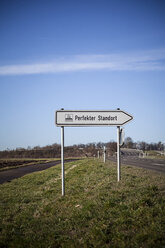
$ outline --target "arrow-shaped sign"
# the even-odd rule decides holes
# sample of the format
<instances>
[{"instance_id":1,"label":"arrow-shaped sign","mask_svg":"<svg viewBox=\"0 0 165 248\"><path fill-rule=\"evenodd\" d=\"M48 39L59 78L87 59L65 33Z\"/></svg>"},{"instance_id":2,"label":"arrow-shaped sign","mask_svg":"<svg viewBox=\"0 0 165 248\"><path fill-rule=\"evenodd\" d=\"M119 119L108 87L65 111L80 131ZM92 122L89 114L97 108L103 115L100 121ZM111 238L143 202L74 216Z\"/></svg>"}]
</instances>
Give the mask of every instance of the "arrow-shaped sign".
<instances>
[{"instance_id":1,"label":"arrow-shaped sign","mask_svg":"<svg viewBox=\"0 0 165 248\"><path fill-rule=\"evenodd\" d=\"M133 117L129 114L124 111L120 110L95 111L91 111L87 110L88 111L79 110L81 111L65 110L58 110L60 111L56 111L56 125L59 126L120 126L125 124L133 119Z\"/></svg>"}]
</instances>

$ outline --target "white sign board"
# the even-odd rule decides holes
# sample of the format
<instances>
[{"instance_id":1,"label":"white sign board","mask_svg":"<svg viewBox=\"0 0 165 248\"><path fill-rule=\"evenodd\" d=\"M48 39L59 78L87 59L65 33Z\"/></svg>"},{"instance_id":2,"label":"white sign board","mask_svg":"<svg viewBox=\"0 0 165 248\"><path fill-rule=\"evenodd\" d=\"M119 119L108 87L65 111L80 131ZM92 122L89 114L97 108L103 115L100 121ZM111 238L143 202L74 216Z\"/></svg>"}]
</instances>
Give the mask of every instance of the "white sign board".
<instances>
[{"instance_id":1,"label":"white sign board","mask_svg":"<svg viewBox=\"0 0 165 248\"><path fill-rule=\"evenodd\" d=\"M119 126L123 125L133 119L133 117L129 114L124 111L120 110L94 111L88 111L90 110L85 111L61 110L57 111L56 112L56 125L59 126Z\"/></svg>"}]
</instances>

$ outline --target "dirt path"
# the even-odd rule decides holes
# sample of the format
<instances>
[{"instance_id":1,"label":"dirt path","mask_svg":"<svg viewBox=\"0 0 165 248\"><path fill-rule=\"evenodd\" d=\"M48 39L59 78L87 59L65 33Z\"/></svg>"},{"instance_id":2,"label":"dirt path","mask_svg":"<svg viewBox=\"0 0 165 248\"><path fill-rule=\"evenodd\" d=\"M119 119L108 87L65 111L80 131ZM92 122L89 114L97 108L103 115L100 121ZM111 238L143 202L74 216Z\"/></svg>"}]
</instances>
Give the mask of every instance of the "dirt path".
<instances>
[{"instance_id":1,"label":"dirt path","mask_svg":"<svg viewBox=\"0 0 165 248\"><path fill-rule=\"evenodd\" d=\"M0 172L0 184L2 184L6 182L9 182L14 179L19 178L27 174L39 171L45 170L51 167L61 163L61 161L55 161L53 162L52 162L34 165L29 165L22 167L8 170ZM78 159L69 159L64 162L71 162L76 160Z\"/></svg>"}]
</instances>

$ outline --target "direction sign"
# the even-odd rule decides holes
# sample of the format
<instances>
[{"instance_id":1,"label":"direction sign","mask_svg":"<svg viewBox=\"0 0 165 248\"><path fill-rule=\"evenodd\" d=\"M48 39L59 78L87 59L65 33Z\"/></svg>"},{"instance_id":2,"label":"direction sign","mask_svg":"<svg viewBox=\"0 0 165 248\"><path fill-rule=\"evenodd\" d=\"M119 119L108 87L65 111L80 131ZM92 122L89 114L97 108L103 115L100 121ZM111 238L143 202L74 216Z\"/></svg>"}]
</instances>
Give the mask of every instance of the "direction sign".
<instances>
[{"instance_id":1,"label":"direction sign","mask_svg":"<svg viewBox=\"0 0 165 248\"><path fill-rule=\"evenodd\" d=\"M132 116L124 111L120 110L116 110L98 111L92 111L88 110L86 111L80 110L82 111L64 110L58 110L60 111L56 111L56 125L59 126L120 126L132 120L133 118Z\"/></svg>"}]
</instances>

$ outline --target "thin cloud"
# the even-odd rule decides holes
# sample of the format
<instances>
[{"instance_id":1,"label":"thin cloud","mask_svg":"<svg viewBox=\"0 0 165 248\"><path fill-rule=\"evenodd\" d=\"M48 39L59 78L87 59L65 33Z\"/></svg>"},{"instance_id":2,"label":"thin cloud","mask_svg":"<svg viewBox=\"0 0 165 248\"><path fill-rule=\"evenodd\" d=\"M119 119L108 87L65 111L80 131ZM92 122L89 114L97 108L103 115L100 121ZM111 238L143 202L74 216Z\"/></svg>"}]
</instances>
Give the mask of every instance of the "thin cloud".
<instances>
[{"instance_id":1,"label":"thin cloud","mask_svg":"<svg viewBox=\"0 0 165 248\"><path fill-rule=\"evenodd\" d=\"M165 71L165 49L161 49L159 50L144 51L139 53L117 54L112 54L104 55L106 54L92 55L81 55L69 57L69 60L67 57L62 60L60 59L54 62L42 63L36 63L20 65L12 65L0 66L0 75L18 75L39 74L60 73L65 72L88 71L106 70L113 71Z\"/></svg>"}]
</instances>

